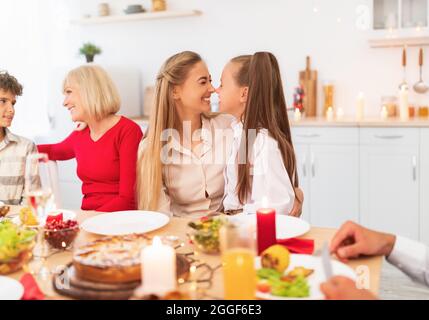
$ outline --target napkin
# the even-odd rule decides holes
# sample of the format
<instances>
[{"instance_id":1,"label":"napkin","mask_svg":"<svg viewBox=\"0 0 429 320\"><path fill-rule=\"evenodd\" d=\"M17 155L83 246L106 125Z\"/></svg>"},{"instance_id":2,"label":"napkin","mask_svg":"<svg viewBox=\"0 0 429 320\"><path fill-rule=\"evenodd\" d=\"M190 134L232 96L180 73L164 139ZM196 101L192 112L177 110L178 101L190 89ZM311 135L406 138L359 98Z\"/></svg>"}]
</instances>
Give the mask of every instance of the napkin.
<instances>
[{"instance_id":1,"label":"napkin","mask_svg":"<svg viewBox=\"0 0 429 320\"><path fill-rule=\"evenodd\" d=\"M21 299L24 300L42 300L44 299L44 295L38 286L33 276L29 273L25 273L21 278L20 281L24 288L24 293Z\"/></svg>"},{"instance_id":2,"label":"napkin","mask_svg":"<svg viewBox=\"0 0 429 320\"><path fill-rule=\"evenodd\" d=\"M277 244L279 244L285 246L291 253L302 254L312 254L314 251L314 240L310 239L291 238L289 239L277 239Z\"/></svg>"}]
</instances>

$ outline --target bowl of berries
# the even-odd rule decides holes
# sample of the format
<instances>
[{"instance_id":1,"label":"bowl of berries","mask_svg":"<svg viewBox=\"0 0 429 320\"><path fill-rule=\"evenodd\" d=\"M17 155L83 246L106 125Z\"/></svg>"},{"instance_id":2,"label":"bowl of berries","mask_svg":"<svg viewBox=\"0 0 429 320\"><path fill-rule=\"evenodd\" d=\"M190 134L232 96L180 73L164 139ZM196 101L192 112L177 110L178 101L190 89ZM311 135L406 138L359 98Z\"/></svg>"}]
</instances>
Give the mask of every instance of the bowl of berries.
<instances>
[{"instance_id":1,"label":"bowl of berries","mask_svg":"<svg viewBox=\"0 0 429 320\"><path fill-rule=\"evenodd\" d=\"M44 237L51 247L64 250L71 247L79 232L79 225L77 221L72 219L64 219L62 213L56 215L51 215L47 217L46 223L44 227Z\"/></svg>"}]
</instances>

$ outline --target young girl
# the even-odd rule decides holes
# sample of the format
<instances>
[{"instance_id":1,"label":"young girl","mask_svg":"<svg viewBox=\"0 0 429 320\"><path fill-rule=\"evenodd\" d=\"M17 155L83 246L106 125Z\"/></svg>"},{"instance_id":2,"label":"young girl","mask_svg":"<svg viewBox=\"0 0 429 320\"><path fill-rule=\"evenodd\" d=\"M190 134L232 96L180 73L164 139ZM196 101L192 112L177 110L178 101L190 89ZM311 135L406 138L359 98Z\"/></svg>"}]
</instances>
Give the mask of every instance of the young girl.
<instances>
[{"instance_id":1,"label":"young girl","mask_svg":"<svg viewBox=\"0 0 429 320\"><path fill-rule=\"evenodd\" d=\"M105 70L95 65L85 65L70 71L66 77L63 86L65 98L63 105L70 111L72 121L86 123L79 131L74 131L61 143L38 146L39 152L47 153L50 160L65 160L76 158L77 164L77 173L82 182L83 201L81 206L82 210L112 211L131 210L136 209L135 190L137 150L143 135L139 126L134 122L122 116L116 115L120 108L120 99L116 87Z\"/></svg>"},{"instance_id":2,"label":"young girl","mask_svg":"<svg viewBox=\"0 0 429 320\"><path fill-rule=\"evenodd\" d=\"M138 201L139 209L160 211L177 216L202 215L216 211L221 204L224 192L224 180L223 173L226 163L227 155L230 149L224 139L231 131L232 115L210 114L210 96L215 90L211 83L211 77L206 65L199 55L193 52L185 51L172 56L164 63L157 77L155 96L155 105L151 117L148 132L140 147L140 153L138 163ZM223 151L226 157L219 156ZM229 140L232 142L232 134Z\"/></svg>"},{"instance_id":3,"label":"young girl","mask_svg":"<svg viewBox=\"0 0 429 320\"><path fill-rule=\"evenodd\" d=\"M233 125L234 139L231 155L225 171L225 197L223 204L226 212L232 214L241 212L252 213L262 206L262 198L267 197L269 207L274 207L278 213L300 216L303 197L302 192L298 187L298 179L296 171L296 161L292 141L279 67L276 58L269 52L259 52L251 56L240 56L233 59L225 66L222 74L221 85L217 90L219 97L219 106L221 111L233 114L237 120Z\"/></svg>"}]
</instances>

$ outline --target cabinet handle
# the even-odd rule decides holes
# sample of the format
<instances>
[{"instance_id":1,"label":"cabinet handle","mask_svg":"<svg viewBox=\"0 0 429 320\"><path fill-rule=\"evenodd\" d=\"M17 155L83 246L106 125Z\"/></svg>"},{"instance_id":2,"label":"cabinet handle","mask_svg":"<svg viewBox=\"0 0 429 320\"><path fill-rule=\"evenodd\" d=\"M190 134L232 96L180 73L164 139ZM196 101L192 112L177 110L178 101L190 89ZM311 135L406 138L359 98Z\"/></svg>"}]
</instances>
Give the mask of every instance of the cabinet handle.
<instances>
[{"instance_id":1,"label":"cabinet handle","mask_svg":"<svg viewBox=\"0 0 429 320\"><path fill-rule=\"evenodd\" d=\"M384 139L399 139L403 138L403 135L375 135L374 134L375 138Z\"/></svg>"},{"instance_id":2,"label":"cabinet handle","mask_svg":"<svg viewBox=\"0 0 429 320\"><path fill-rule=\"evenodd\" d=\"M413 156L412 158L413 174L413 181L416 181L417 179L417 161L416 156Z\"/></svg>"},{"instance_id":3,"label":"cabinet handle","mask_svg":"<svg viewBox=\"0 0 429 320\"><path fill-rule=\"evenodd\" d=\"M315 161L314 153L311 153L311 165L312 177L315 177L315 166L314 159Z\"/></svg>"},{"instance_id":4,"label":"cabinet handle","mask_svg":"<svg viewBox=\"0 0 429 320\"><path fill-rule=\"evenodd\" d=\"M304 155L303 164L303 168L302 166L303 172L303 176L306 177L307 175L307 171L306 164L307 160L306 159L306 155Z\"/></svg>"},{"instance_id":5,"label":"cabinet handle","mask_svg":"<svg viewBox=\"0 0 429 320\"><path fill-rule=\"evenodd\" d=\"M309 138L315 138L320 137L320 134L313 134L309 133L311 134L297 134L298 137Z\"/></svg>"}]
</instances>

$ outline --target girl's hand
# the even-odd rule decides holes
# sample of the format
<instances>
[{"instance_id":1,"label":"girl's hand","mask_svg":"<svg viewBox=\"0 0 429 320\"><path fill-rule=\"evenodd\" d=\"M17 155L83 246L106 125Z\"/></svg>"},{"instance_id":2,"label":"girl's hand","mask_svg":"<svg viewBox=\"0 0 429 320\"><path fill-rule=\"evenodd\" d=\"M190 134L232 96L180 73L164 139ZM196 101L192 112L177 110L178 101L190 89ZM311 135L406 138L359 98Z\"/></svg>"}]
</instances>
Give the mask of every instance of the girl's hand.
<instances>
[{"instance_id":1,"label":"girl's hand","mask_svg":"<svg viewBox=\"0 0 429 320\"><path fill-rule=\"evenodd\" d=\"M302 212L302 208L304 199L304 195L302 190L299 188L295 188L295 195L296 193L294 204L292 209L290 213L289 214L290 216L299 217L301 216Z\"/></svg>"}]
</instances>

